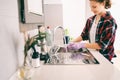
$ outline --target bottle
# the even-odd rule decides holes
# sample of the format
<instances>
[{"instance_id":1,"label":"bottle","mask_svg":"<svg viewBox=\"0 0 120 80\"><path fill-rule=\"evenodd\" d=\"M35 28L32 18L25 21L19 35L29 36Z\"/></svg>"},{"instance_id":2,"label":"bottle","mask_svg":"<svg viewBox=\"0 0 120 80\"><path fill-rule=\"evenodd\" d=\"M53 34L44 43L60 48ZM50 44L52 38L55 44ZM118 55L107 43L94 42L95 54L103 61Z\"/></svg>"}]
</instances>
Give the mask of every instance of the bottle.
<instances>
[{"instance_id":1,"label":"bottle","mask_svg":"<svg viewBox=\"0 0 120 80\"><path fill-rule=\"evenodd\" d=\"M35 67L36 68L40 66L40 62L39 57L40 59L39 54L38 52L33 52L32 59L32 67Z\"/></svg>"},{"instance_id":2,"label":"bottle","mask_svg":"<svg viewBox=\"0 0 120 80\"><path fill-rule=\"evenodd\" d=\"M46 56L47 50L46 42L45 37L41 43L41 52L44 56L45 54Z\"/></svg>"},{"instance_id":3,"label":"bottle","mask_svg":"<svg viewBox=\"0 0 120 80\"><path fill-rule=\"evenodd\" d=\"M64 44L68 44L70 40L69 32L68 29L65 29L65 37Z\"/></svg>"},{"instance_id":4,"label":"bottle","mask_svg":"<svg viewBox=\"0 0 120 80\"><path fill-rule=\"evenodd\" d=\"M52 46L52 45L53 41L52 43L53 37L52 30L51 32L49 25L46 30L46 45L48 46Z\"/></svg>"}]
</instances>

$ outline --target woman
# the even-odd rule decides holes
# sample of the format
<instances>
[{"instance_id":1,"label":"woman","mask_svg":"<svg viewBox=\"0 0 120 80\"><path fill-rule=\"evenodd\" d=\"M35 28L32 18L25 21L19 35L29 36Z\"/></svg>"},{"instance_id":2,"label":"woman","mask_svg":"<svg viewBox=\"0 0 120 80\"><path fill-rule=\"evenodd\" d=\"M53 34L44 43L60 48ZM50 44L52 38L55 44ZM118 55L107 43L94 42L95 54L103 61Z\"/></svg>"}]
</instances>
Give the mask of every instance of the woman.
<instances>
[{"instance_id":1,"label":"woman","mask_svg":"<svg viewBox=\"0 0 120 80\"><path fill-rule=\"evenodd\" d=\"M109 0L89 0L90 2L90 6L91 10L95 15L87 19L87 21L84 29L83 30L83 31L80 36L75 39L72 43L68 44L68 48L73 49L88 48L96 49L105 57L110 61L111 61L114 55L114 47L115 35L117 27L117 25L115 21L115 20L110 13L111 12L109 12L105 10L111 7L111 1ZM85 43L79 42L83 40L89 40L89 43Z\"/></svg>"}]
</instances>

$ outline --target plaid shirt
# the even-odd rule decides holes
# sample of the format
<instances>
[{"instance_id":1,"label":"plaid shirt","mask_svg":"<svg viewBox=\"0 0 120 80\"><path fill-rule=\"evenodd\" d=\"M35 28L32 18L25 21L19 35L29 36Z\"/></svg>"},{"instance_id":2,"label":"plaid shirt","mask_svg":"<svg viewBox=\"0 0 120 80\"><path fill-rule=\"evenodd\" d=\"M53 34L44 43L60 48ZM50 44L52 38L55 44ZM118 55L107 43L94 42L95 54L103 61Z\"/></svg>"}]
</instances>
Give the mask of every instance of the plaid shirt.
<instances>
[{"instance_id":1,"label":"plaid shirt","mask_svg":"<svg viewBox=\"0 0 120 80\"><path fill-rule=\"evenodd\" d=\"M111 15L110 12L106 12L106 14L101 16L101 18L99 22L98 23L96 31L95 42L99 44L98 45L102 48L98 51L109 60L111 61L111 60L114 55L114 45L113 47L115 39L115 35L117 27L117 25L114 19ZM85 28L84 28L82 33L81 34L83 40L89 40L90 42L90 30L91 28L96 15L93 16L89 18L88 19L86 23Z\"/></svg>"}]
</instances>

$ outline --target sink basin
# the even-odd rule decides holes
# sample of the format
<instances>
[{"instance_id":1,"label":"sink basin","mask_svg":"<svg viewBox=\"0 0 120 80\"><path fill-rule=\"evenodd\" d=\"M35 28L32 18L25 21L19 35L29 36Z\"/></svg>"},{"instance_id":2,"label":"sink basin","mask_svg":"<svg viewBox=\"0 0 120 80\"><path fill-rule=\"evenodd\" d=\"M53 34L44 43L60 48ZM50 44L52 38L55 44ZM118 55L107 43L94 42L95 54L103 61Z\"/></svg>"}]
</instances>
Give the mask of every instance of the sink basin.
<instances>
[{"instance_id":1,"label":"sink basin","mask_svg":"<svg viewBox=\"0 0 120 80\"><path fill-rule=\"evenodd\" d=\"M52 64L56 65L63 64L99 64L99 62L97 60L90 52L87 48L82 48L78 50L68 50L64 47L56 46L54 46L50 49L49 54L50 58L48 59L47 63L44 64L51 64L52 66Z\"/></svg>"}]
</instances>

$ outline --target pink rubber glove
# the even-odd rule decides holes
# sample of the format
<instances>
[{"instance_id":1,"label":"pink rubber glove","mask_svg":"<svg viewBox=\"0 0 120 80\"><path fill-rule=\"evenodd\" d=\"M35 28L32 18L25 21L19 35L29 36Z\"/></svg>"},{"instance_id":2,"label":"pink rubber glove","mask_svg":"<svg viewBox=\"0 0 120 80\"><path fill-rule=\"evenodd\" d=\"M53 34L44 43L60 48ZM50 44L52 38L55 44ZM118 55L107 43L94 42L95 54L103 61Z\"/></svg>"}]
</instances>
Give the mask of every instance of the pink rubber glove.
<instances>
[{"instance_id":1,"label":"pink rubber glove","mask_svg":"<svg viewBox=\"0 0 120 80\"><path fill-rule=\"evenodd\" d=\"M79 42L73 42L69 43L67 47L69 48L67 49L75 50L79 50L77 49L84 48L85 47L85 43Z\"/></svg>"}]
</instances>

